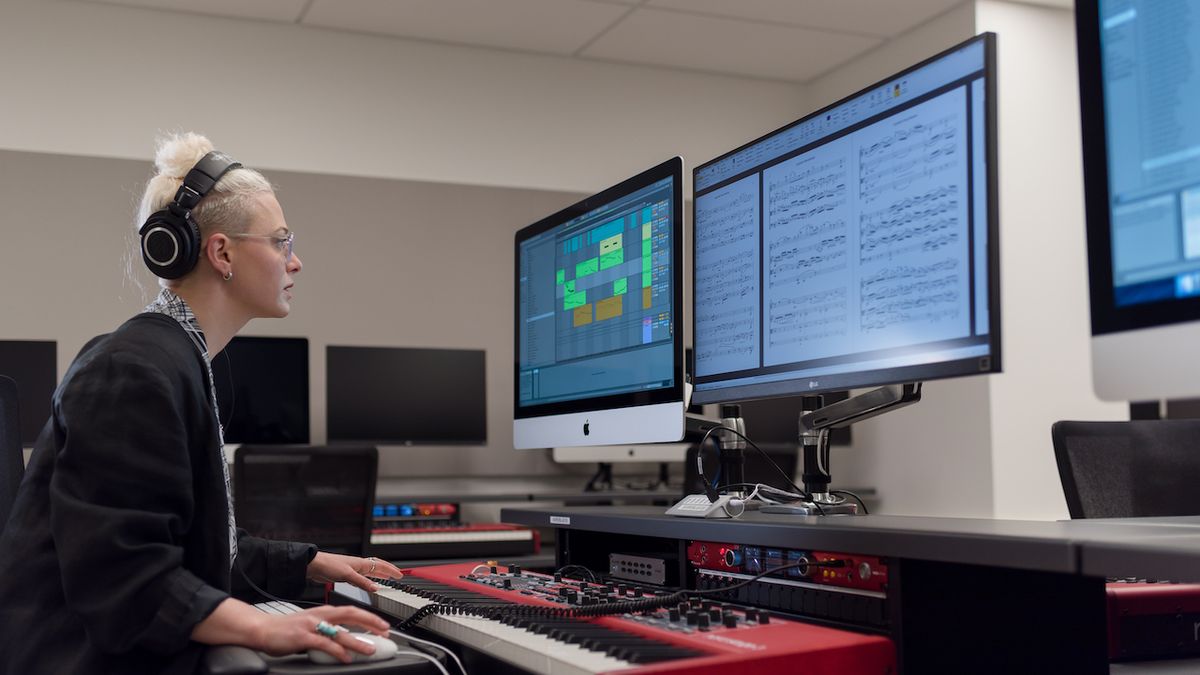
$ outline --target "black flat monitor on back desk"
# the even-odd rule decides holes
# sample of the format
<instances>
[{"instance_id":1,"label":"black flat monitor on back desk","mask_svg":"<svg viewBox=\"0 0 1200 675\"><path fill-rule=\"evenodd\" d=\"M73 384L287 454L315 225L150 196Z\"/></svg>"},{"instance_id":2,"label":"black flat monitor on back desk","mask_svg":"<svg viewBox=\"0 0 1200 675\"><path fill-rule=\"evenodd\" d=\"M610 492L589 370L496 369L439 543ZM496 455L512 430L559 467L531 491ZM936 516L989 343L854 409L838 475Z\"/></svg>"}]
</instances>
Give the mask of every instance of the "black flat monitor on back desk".
<instances>
[{"instance_id":1,"label":"black flat monitor on back desk","mask_svg":"<svg viewBox=\"0 0 1200 675\"><path fill-rule=\"evenodd\" d=\"M804 484L810 500L801 513L855 511L829 492L827 431L919 400L922 380L1000 371L996 140L995 35L983 34L694 169L694 276L695 402L704 404L783 396L805 395L796 436L805 446ZM831 391L885 385L881 388L826 407L816 396Z\"/></svg>"},{"instance_id":2,"label":"black flat monitor on back desk","mask_svg":"<svg viewBox=\"0 0 1200 675\"><path fill-rule=\"evenodd\" d=\"M307 338L238 336L233 338L223 351L213 359L213 375L225 442L229 444L306 444L310 441L308 342Z\"/></svg>"},{"instance_id":3,"label":"black flat monitor on back desk","mask_svg":"<svg viewBox=\"0 0 1200 675\"><path fill-rule=\"evenodd\" d=\"M22 447L32 447L50 415L51 400L57 383L57 346L55 341L2 340L0 344L0 374L11 378L16 382L19 399L19 428Z\"/></svg>"},{"instance_id":4,"label":"black flat monitor on back desk","mask_svg":"<svg viewBox=\"0 0 1200 675\"><path fill-rule=\"evenodd\" d=\"M327 417L328 437L331 443L366 442L383 445L483 445L487 443L486 372L485 351L463 349L341 346L328 346L326 352L327 376Z\"/></svg>"}]
</instances>

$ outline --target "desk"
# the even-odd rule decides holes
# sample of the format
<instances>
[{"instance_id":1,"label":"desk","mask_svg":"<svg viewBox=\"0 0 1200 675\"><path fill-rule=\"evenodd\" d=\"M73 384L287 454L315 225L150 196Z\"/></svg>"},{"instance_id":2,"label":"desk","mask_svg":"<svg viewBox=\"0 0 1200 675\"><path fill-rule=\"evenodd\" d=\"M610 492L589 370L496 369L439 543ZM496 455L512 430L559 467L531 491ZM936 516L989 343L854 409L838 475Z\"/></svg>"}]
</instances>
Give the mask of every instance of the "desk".
<instances>
[{"instance_id":1,"label":"desk","mask_svg":"<svg viewBox=\"0 0 1200 675\"><path fill-rule=\"evenodd\" d=\"M809 517L751 513L735 521L666 517L658 507L628 506L621 507L505 508L501 514L502 521L530 526L558 528L557 564L605 565L608 550L678 551L682 569L686 568L686 541L694 540L880 556L889 560L888 632L897 642L902 672L1107 673L1104 575L1200 580L1200 518L1056 522L895 516ZM1147 672L1130 663L1116 672Z\"/></svg>"},{"instance_id":2,"label":"desk","mask_svg":"<svg viewBox=\"0 0 1200 675\"><path fill-rule=\"evenodd\" d=\"M569 476L429 477L419 478L378 478L376 492L378 501L390 500L470 503L529 502L562 502L566 504L583 504L601 502L641 503L667 501L674 502L681 497L680 486L660 487L653 489L631 489L625 488L588 492L582 490L587 477ZM847 488L868 500L875 495L877 490L868 487Z\"/></svg>"}]
</instances>

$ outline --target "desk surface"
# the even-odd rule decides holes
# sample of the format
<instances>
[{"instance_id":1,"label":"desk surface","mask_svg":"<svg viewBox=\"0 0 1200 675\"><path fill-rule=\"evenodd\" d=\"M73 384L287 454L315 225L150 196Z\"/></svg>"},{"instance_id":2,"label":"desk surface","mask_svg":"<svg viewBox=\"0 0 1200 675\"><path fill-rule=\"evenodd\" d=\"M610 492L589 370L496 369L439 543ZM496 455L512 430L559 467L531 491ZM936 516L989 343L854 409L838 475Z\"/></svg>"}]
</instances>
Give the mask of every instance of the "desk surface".
<instances>
[{"instance_id":1,"label":"desk surface","mask_svg":"<svg viewBox=\"0 0 1200 675\"><path fill-rule=\"evenodd\" d=\"M853 553L1096 576L1138 576L1200 582L1200 518L1036 521L875 515L863 516L796 516L750 512L738 519L696 519L665 516L659 506L617 506L609 507L507 508L501 510L501 521L517 524L657 537L740 542L746 544L842 551Z\"/></svg>"},{"instance_id":2,"label":"desk surface","mask_svg":"<svg viewBox=\"0 0 1200 675\"><path fill-rule=\"evenodd\" d=\"M377 482L377 500L416 500L458 502L523 502L558 501L570 503L592 503L603 501L647 502L657 500L677 500L681 494L681 486L675 485L650 489L632 489L625 487L584 493L583 488L587 481L587 476L507 476L489 477L470 476L459 478L438 477L428 478L380 478ZM874 488L845 488L865 497L873 497L876 492ZM617 477L617 484L631 482L627 477Z\"/></svg>"}]
</instances>

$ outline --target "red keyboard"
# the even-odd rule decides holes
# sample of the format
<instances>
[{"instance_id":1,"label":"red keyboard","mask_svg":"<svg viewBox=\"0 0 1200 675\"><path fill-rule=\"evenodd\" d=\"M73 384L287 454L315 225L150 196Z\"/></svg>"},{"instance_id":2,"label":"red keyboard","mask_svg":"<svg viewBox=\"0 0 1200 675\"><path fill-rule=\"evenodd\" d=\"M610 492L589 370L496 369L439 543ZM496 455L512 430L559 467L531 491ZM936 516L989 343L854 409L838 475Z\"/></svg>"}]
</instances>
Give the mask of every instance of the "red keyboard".
<instances>
[{"instance_id":1,"label":"red keyboard","mask_svg":"<svg viewBox=\"0 0 1200 675\"><path fill-rule=\"evenodd\" d=\"M721 603L714 595L704 602L695 598L651 611L592 617L540 616L520 608L548 607L595 612L601 606L649 599L648 592L631 585L590 583L522 571L514 566L494 572L483 566L457 564L410 569L404 578L370 595L370 604L388 615L404 620L431 604L451 605L461 613L430 614L416 624L443 637L484 652L500 660L536 673L597 673L620 672L641 675L672 673L731 675L737 673L787 672L894 673L896 669L895 647L890 639L792 621L752 608ZM489 614L490 619L470 614L471 609Z\"/></svg>"},{"instance_id":2,"label":"red keyboard","mask_svg":"<svg viewBox=\"0 0 1200 675\"><path fill-rule=\"evenodd\" d=\"M1107 598L1109 645L1109 658L1113 660L1127 660L1192 657L1200 655L1200 585L1193 584L1117 582L1107 584Z\"/></svg>"}]
</instances>

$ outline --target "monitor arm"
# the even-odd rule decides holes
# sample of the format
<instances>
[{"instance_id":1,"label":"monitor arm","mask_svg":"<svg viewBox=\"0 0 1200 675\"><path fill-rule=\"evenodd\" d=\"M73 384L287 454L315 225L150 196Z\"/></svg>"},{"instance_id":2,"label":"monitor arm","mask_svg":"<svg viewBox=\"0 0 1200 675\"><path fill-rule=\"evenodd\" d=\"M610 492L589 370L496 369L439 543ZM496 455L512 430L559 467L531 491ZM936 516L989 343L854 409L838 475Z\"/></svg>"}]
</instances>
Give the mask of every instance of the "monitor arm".
<instances>
[{"instance_id":1,"label":"monitor arm","mask_svg":"<svg viewBox=\"0 0 1200 675\"><path fill-rule=\"evenodd\" d=\"M850 425L918 402L921 397L921 382L881 387L826 406L822 405L822 396L805 396L802 400L802 410L799 420L799 431L803 454L803 476L804 488L813 501L823 505L841 502L829 494L828 488L831 478L828 468L828 432L833 429L846 427Z\"/></svg>"},{"instance_id":2,"label":"monitor arm","mask_svg":"<svg viewBox=\"0 0 1200 675\"><path fill-rule=\"evenodd\" d=\"M857 506L830 492L829 451L828 432L919 402L921 395L922 383L908 383L881 387L826 406L820 395L802 396L802 409L799 420L799 432L803 455L803 484L810 501L764 506L763 512L799 513L817 515L858 513ZM698 441L711 430L719 443L723 486L735 485L742 482L742 469L746 444L741 437L723 429L736 429L744 434L746 429L738 405L722 405L721 420L686 413L685 435ZM710 501L715 501L719 492L705 480L704 489ZM725 488L724 492L738 497L745 496L742 490Z\"/></svg>"}]
</instances>

